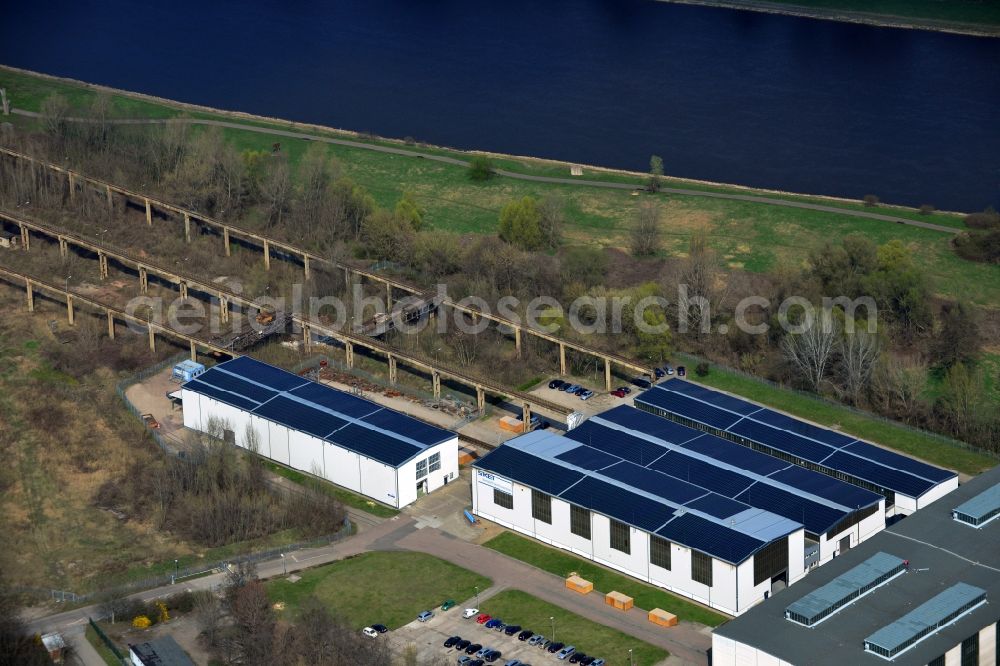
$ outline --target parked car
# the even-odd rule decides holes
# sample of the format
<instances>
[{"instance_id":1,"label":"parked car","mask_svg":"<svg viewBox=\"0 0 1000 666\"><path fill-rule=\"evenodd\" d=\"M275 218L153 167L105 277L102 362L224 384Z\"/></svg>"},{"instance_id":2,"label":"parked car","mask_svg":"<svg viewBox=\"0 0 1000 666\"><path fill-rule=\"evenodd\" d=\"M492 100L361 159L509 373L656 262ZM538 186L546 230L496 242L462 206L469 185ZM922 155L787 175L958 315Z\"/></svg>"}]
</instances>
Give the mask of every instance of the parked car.
<instances>
[{"instance_id":1,"label":"parked car","mask_svg":"<svg viewBox=\"0 0 1000 666\"><path fill-rule=\"evenodd\" d=\"M616 390L610 392L610 394L616 397L620 398L624 398L626 394L620 390L616 389Z\"/></svg>"},{"instance_id":2,"label":"parked car","mask_svg":"<svg viewBox=\"0 0 1000 666\"><path fill-rule=\"evenodd\" d=\"M443 647L447 648L451 648L455 646L462 640L460 636L452 636L444 640Z\"/></svg>"},{"instance_id":3,"label":"parked car","mask_svg":"<svg viewBox=\"0 0 1000 666\"><path fill-rule=\"evenodd\" d=\"M631 383L639 388L646 389L650 388L652 384L649 380L637 377L631 380Z\"/></svg>"},{"instance_id":4,"label":"parked car","mask_svg":"<svg viewBox=\"0 0 1000 666\"><path fill-rule=\"evenodd\" d=\"M465 649L465 653L471 655L475 654L483 648L482 644L472 643Z\"/></svg>"},{"instance_id":5,"label":"parked car","mask_svg":"<svg viewBox=\"0 0 1000 666\"><path fill-rule=\"evenodd\" d=\"M663 368L664 372L669 376L674 374L674 370L672 366L670 364L666 364Z\"/></svg>"},{"instance_id":6,"label":"parked car","mask_svg":"<svg viewBox=\"0 0 1000 666\"><path fill-rule=\"evenodd\" d=\"M580 394L580 398L585 401L592 397L594 395L594 391L590 390L586 390Z\"/></svg>"},{"instance_id":7,"label":"parked car","mask_svg":"<svg viewBox=\"0 0 1000 666\"><path fill-rule=\"evenodd\" d=\"M540 634L536 634L530 637L527 641L529 645L535 646L545 641L545 636Z\"/></svg>"},{"instance_id":8,"label":"parked car","mask_svg":"<svg viewBox=\"0 0 1000 666\"><path fill-rule=\"evenodd\" d=\"M417 620L421 622L426 622L434 616L433 612L429 610L425 610L417 616Z\"/></svg>"},{"instance_id":9,"label":"parked car","mask_svg":"<svg viewBox=\"0 0 1000 666\"><path fill-rule=\"evenodd\" d=\"M570 392L575 391L578 385L572 384L567 382L558 387L558 390L564 392Z\"/></svg>"},{"instance_id":10,"label":"parked car","mask_svg":"<svg viewBox=\"0 0 1000 666\"><path fill-rule=\"evenodd\" d=\"M477 617L476 622L479 624L485 624L491 619L490 615L486 613L482 613Z\"/></svg>"},{"instance_id":11,"label":"parked car","mask_svg":"<svg viewBox=\"0 0 1000 666\"><path fill-rule=\"evenodd\" d=\"M522 666L523 662L520 661L516 659L512 659L504 663L504 666Z\"/></svg>"},{"instance_id":12,"label":"parked car","mask_svg":"<svg viewBox=\"0 0 1000 666\"><path fill-rule=\"evenodd\" d=\"M586 656L581 659L579 663L583 666L591 666L595 662L596 658L592 656Z\"/></svg>"},{"instance_id":13,"label":"parked car","mask_svg":"<svg viewBox=\"0 0 1000 666\"><path fill-rule=\"evenodd\" d=\"M480 610L473 608L467 608L463 610L462 616L464 619L468 619L478 614Z\"/></svg>"},{"instance_id":14,"label":"parked car","mask_svg":"<svg viewBox=\"0 0 1000 666\"><path fill-rule=\"evenodd\" d=\"M499 632L503 632L507 625L501 621L494 625L493 630Z\"/></svg>"},{"instance_id":15,"label":"parked car","mask_svg":"<svg viewBox=\"0 0 1000 666\"><path fill-rule=\"evenodd\" d=\"M483 658L492 651L492 648L486 647L482 647L473 655L477 658Z\"/></svg>"},{"instance_id":16,"label":"parked car","mask_svg":"<svg viewBox=\"0 0 1000 666\"><path fill-rule=\"evenodd\" d=\"M657 367L655 368L654 369L654 374L657 379L663 378L666 374L661 368Z\"/></svg>"},{"instance_id":17,"label":"parked car","mask_svg":"<svg viewBox=\"0 0 1000 666\"><path fill-rule=\"evenodd\" d=\"M510 624L505 627L504 632L507 636L512 636L515 634L520 632L522 628L520 625Z\"/></svg>"},{"instance_id":18,"label":"parked car","mask_svg":"<svg viewBox=\"0 0 1000 666\"><path fill-rule=\"evenodd\" d=\"M623 392L627 395L631 393L632 391L633 390L629 387L625 385L622 386L617 389Z\"/></svg>"},{"instance_id":19,"label":"parked car","mask_svg":"<svg viewBox=\"0 0 1000 666\"><path fill-rule=\"evenodd\" d=\"M467 666L484 666L484 660L480 659L473 659L472 661L468 662Z\"/></svg>"},{"instance_id":20,"label":"parked car","mask_svg":"<svg viewBox=\"0 0 1000 666\"><path fill-rule=\"evenodd\" d=\"M502 625L503 623L500 618L493 618L486 621L484 625L486 629L491 629L495 628L498 624Z\"/></svg>"},{"instance_id":21,"label":"parked car","mask_svg":"<svg viewBox=\"0 0 1000 666\"><path fill-rule=\"evenodd\" d=\"M492 650L486 653L484 658L486 662L490 663L494 662L502 656L502 653L498 650Z\"/></svg>"},{"instance_id":22,"label":"parked car","mask_svg":"<svg viewBox=\"0 0 1000 666\"><path fill-rule=\"evenodd\" d=\"M587 390L585 387L581 386L574 392L576 396L580 396L584 394Z\"/></svg>"},{"instance_id":23,"label":"parked car","mask_svg":"<svg viewBox=\"0 0 1000 666\"><path fill-rule=\"evenodd\" d=\"M555 642L549 644L547 648L546 648L548 652L554 654L558 652L564 648L565 644L561 642Z\"/></svg>"},{"instance_id":24,"label":"parked car","mask_svg":"<svg viewBox=\"0 0 1000 666\"><path fill-rule=\"evenodd\" d=\"M378 632L379 634L383 634L388 632L389 630L387 626L383 624L371 624L371 628Z\"/></svg>"},{"instance_id":25,"label":"parked car","mask_svg":"<svg viewBox=\"0 0 1000 666\"><path fill-rule=\"evenodd\" d=\"M575 651L575 647L571 645L563 648L557 653L556 657L560 660L565 660L572 655Z\"/></svg>"},{"instance_id":26,"label":"parked car","mask_svg":"<svg viewBox=\"0 0 1000 666\"><path fill-rule=\"evenodd\" d=\"M552 641L548 639L544 639L546 640L541 641L538 645L541 649L546 650L549 648L552 643Z\"/></svg>"},{"instance_id":27,"label":"parked car","mask_svg":"<svg viewBox=\"0 0 1000 666\"><path fill-rule=\"evenodd\" d=\"M548 383L548 387L551 389L558 389L562 386L565 385L565 381L558 379L554 379Z\"/></svg>"},{"instance_id":28,"label":"parked car","mask_svg":"<svg viewBox=\"0 0 1000 666\"><path fill-rule=\"evenodd\" d=\"M684 366L678 366L677 369L677 376L682 377L686 376L686 367Z\"/></svg>"},{"instance_id":29,"label":"parked car","mask_svg":"<svg viewBox=\"0 0 1000 666\"><path fill-rule=\"evenodd\" d=\"M519 641L526 641L534 636L534 634L531 630L527 630L527 629L520 632L517 637Z\"/></svg>"},{"instance_id":30,"label":"parked car","mask_svg":"<svg viewBox=\"0 0 1000 666\"><path fill-rule=\"evenodd\" d=\"M472 661L472 657L465 655L461 655L457 660L457 666L468 666Z\"/></svg>"},{"instance_id":31,"label":"parked car","mask_svg":"<svg viewBox=\"0 0 1000 666\"><path fill-rule=\"evenodd\" d=\"M363 635L371 638L375 638L379 635L377 631L371 627L365 627L362 631Z\"/></svg>"},{"instance_id":32,"label":"parked car","mask_svg":"<svg viewBox=\"0 0 1000 666\"><path fill-rule=\"evenodd\" d=\"M569 663L582 663L588 656L584 653L578 652L574 652L569 659Z\"/></svg>"},{"instance_id":33,"label":"parked car","mask_svg":"<svg viewBox=\"0 0 1000 666\"><path fill-rule=\"evenodd\" d=\"M605 660L600 658L591 662L588 666L605 666Z\"/></svg>"},{"instance_id":34,"label":"parked car","mask_svg":"<svg viewBox=\"0 0 1000 666\"><path fill-rule=\"evenodd\" d=\"M441 611L445 611L449 610L457 604L453 599L449 599L441 604Z\"/></svg>"},{"instance_id":35,"label":"parked car","mask_svg":"<svg viewBox=\"0 0 1000 666\"><path fill-rule=\"evenodd\" d=\"M454 646L456 650L460 652L465 650L471 643L471 640L462 639Z\"/></svg>"}]
</instances>

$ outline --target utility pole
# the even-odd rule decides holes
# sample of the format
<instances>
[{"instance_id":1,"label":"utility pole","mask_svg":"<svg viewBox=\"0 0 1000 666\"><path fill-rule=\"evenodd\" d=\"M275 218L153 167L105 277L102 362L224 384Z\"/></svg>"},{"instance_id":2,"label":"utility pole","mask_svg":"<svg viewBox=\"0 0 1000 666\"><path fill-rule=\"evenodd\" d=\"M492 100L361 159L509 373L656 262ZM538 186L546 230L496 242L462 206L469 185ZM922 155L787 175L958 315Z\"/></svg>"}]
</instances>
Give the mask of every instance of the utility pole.
<instances>
[{"instance_id":1,"label":"utility pole","mask_svg":"<svg viewBox=\"0 0 1000 666\"><path fill-rule=\"evenodd\" d=\"M555 639L555 624L554 617L550 617L551 624L552 630L552 643L556 642Z\"/></svg>"}]
</instances>

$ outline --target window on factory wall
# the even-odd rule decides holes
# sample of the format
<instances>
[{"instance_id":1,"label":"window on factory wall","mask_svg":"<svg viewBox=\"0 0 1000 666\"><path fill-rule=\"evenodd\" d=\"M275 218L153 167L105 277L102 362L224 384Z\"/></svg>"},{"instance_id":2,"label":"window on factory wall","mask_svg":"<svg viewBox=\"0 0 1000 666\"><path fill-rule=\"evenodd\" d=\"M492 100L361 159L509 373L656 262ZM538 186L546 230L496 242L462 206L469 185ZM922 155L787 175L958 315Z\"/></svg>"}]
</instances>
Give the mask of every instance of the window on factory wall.
<instances>
[{"instance_id":1,"label":"window on factory wall","mask_svg":"<svg viewBox=\"0 0 1000 666\"><path fill-rule=\"evenodd\" d=\"M979 633L977 632L962 642L961 647L961 666L978 666L979 662Z\"/></svg>"},{"instance_id":2,"label":"window on factory wall","mask_svg":"<svg viewBox=\"0 0 1000 666\"><path fill-rule=\"evenodd\" d=\"M630 554L630 527L626 524L614 520L610 520L610 547L623 553Z\"/></svg>"},{"instance_id":3,"label":"window on factory wall","mask_svg":"<svg viewBox=\"0 0 1000 666\"><path fill-rule=\"evenodd\" d=\"M551 524L551 496L532 489L532 517L546 523Z\"/></svg>"},{"instance_id":4,"label":"window on factory wall","mask_svg":"<svg viewBox=\"0 0 1000 666\"><path fill-rule=\"evenodd\" d=\"M651 536L650 549L650 563L667 570L671 570L671 542L656 536Z\"/></svg>"},{"instance_id":5,"label":"window on factory wall","mask_svg":"<svg viewBox=\"0 0 1000 666\"><path fill-rule=\"evenodd\" d=\"M513 509L513 495L505 492L498 489L494 489L494 503L497 505L507 509Z\"/></svg>"},{"instance_id":6,"label":"window on factory wall","mask_svg":"<svg viewBox=\"0 0 1000 666\"><path fill-rule=\"evenodd\" d=\"M416 462L416 478L420 479L428 475L428 463L427 459Z\"/></svg>"},{"instance_id":7,"label":"window on factory wall","mask_svg":"<svg viewBox=\"0 0 1000 666\"><path fill-rule=\"evenodd\" d=\"M691 574L692 580L711 587L713 583L712 564L712 558L709 556L700 552L691 550L692 560L692 569Z\"/></svg>"},{"instance_id":8,"label":"window on factory wall","mask_svg":"<svg viewBox=\"0 0 1000 666\"><path fill-rule=\"evenodd\" d=\"M441 460L440 453L436 453L431 455L429 459L429 471L432 472L437 471L441 469Z\"/></svg>"},{"instance_id":9,"label":"window on factory wall","mask_svg":"<svg viewBox=\"0 0 1000 666\"><path fill-rule=\"evenodd\" d=\"M774 577L788 568L788 550L787 537L768 545L754 555L754 585L758 585Z\"/></svg>"},{"instance_id":10,"label":"window on factory wall","mask_svg":"<svg viewBox=\"0 0 1000 666\"><path fill-rule=\"evenodd\" d=\"M928 666L945 666L945 656L941 655L928 663Z\"/></svg>"},{"instance_id":11,"label":"window on factory wall","mask_svg":"<svg viewBox=\"0 0 1000 666\"><path fill-rule=\"evenodd\" d=\"M589 540L591 539L591 514L589 510L573 505L571 505L571 532L576 535Z\"/></svg>"}]
</instances>

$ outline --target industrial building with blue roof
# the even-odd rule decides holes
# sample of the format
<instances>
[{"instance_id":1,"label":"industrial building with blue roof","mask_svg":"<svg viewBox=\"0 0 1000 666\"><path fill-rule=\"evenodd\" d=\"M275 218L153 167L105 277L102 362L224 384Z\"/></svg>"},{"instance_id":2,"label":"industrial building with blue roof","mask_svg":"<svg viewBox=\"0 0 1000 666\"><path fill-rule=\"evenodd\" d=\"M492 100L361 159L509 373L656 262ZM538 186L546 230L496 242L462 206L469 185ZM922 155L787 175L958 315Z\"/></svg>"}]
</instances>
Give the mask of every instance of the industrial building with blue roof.
<instances>
[{"instance_id":1,"label":"industrial building with blue roof","mask_svg":"<svg viewBox=\"0 0 1000 666\"><path fill-rule=\"evenodd\" d=\"M256 360L243 355L215 366L182 385L184 424L189 428L218 435L242 447L255 446L261 455L292 468L312 474L396 508L407 505L423 493L430 492L458 478L457 435L371 401Z\"/></svg>"},{"instance_id":2,"label":"industrial building with blue roof","mask_svg":"<svg viewBox=\"0 0 1000 666\"><path fill-rule=\"evenodd\" d=\"M533 432L509 441L474 463L473 502L475 514L736 616L807 572L877 533L885 527L885 500L881 495L628 406L620 406L592 417L563 436L548 432Z\"/></svg>"}]
</instances>

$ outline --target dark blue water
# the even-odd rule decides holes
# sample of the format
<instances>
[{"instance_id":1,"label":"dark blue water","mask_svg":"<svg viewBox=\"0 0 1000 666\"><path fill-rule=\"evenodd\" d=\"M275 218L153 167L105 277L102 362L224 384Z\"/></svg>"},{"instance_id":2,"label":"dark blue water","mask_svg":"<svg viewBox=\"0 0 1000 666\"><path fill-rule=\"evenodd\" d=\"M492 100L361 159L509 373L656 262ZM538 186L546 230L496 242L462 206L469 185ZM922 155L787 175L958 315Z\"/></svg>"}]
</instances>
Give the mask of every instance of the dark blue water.
<instances>
[{"instance_id":1,"label":"dark blue water","mask_svg":"<svg viewBox=\"0 0 1000 666\"><path fill-rule=\"evenodd\" d=\"M196 103L442 144L643 170L651 153L662 154L668 174L803 192L859 197L873 192L886 201L967 210L1000 203L1000 40L861 26L639 0L496 0L492 2L434 0L282 1L247 0L144 2L118 0L9 3L0 22L0 62L17 66Z\"/></svg>"}]
</instances>

